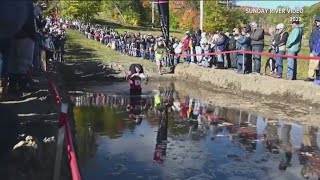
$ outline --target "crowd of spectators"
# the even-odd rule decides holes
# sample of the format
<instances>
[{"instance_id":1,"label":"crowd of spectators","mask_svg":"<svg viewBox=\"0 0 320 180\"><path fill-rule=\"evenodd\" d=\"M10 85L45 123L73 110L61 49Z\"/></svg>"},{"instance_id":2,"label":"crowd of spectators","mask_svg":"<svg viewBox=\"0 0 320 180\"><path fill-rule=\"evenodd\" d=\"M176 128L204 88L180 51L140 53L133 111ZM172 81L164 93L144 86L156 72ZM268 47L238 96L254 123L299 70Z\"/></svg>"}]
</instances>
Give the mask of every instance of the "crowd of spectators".
<instances>
[{"instance_id":1,"label":"crowd of spectators","mask_svg":"<svg viewBox=\"0 0 320 180\"><path fill-rule=\"evenodd\" d=\"M297 56L301 49L303 33L303 24L299 21L292 21L292 30L289 32L283 23L279 23L274 29L268 30L271 37L271 42L265 42L265 31L256 21L245 25L241 28L234 28L232 33L219 31L214 33L209 33L203 32L199 29L194 32L185 31L185 37L181 39L171 36L167 45L162 36L155 36L150 33L146 35L140 34L139 32L135 33L124 32L122 34L112 29L96 24L86 24L79 21L66 21L64 22L71 28L81 31L87 38L96 40L116 51L132 56L139 57L143 59L154 61L157 63L159 72L161 75L161 66L174 66L181 61L181 57L184 57L184 62L196 64L208 68L226 69L231 68L236 70L236 72L244 74L250 73L257 74L261 74L262 60L261 55L258 55L239 52L213 55L207 54L208 53L238 50L242 50L256 52L263 52L265 45L269 46L268 53ZM319 25L320 21L320 17L316 17L315 22L315 26L309 41L310 51L310 56L314 56L314 47L320 37ZM287 58L288 62L287 69L287 79L292 80L296 80L297 72L297 58ZM283 78L283 57L275 57L275 68L271 70L271 76L277 78ZM319 74L319 60L310 60L309 77L307 80L312 80L316 79L316 74ZM189 54L203 54L195 56L182 56Z\"/></svg>"}]
</instances>

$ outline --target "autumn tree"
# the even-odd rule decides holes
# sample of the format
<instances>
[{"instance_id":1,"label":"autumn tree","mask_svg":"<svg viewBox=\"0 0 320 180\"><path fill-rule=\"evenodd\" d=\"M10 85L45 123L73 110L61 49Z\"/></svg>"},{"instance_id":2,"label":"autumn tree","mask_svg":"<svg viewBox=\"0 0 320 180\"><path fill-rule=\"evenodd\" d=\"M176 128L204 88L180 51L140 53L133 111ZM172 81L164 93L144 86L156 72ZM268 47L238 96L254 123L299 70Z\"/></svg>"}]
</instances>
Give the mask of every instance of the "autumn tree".
<instances>
[{"instance_id":1,"label":"autumn tree","mask_svg":"<svg viewBox=\"0 0 320 180\"><path fill-rule=\"evenodd\" d=\"M198 28L199 24L199 13L195 10L197 9L191 8L189 8L185 10L183 15L181 19L180 20L179 26L181 29L193 31Z\"/></svg>"}]
</instances>

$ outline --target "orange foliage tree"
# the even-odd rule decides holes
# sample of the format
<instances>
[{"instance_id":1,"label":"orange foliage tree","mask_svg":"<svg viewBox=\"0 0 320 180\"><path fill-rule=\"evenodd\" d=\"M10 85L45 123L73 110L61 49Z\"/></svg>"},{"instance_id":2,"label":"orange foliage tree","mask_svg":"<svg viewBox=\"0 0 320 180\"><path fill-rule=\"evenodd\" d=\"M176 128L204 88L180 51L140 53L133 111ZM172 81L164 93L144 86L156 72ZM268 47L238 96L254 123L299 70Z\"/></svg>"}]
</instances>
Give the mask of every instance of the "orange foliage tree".
<instances>
[{"instance_id":1,"label":"orange foliage tree","mask_svg":"<svg viewBox=\"0 0 320 180\"><path fill-rule=\"evenodd\" d=\"M179 26L181 29L193 31L199 27L199 12L194 8L187 8L184 12L180 20Z\"/></svg>"}]
</instances>

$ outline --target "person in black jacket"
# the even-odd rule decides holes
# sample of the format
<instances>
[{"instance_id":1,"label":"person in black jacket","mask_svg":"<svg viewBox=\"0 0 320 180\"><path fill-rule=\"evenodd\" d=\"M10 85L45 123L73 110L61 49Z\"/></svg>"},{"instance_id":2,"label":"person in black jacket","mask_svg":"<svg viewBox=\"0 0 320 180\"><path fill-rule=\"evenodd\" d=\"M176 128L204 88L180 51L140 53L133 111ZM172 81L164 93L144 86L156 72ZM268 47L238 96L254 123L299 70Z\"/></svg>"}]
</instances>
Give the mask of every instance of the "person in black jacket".
<instances>
[{"instance_id":1,"label":"person in black jacket","mask_svg":"<svg viewBox=\"0 0 320 180\"><path fill-rule=\"evenodd\" d=\"M264 29L260 27L259 27L257 22L253 22L252 24L251 22L251 37L250 35L251 41L252 51L255 52L262 52L264 47ZM260 74L261 68L261 55L252 55L252 72Z\"/></svg>"},{"instance_id":2,"label":"person in black jacket","mask_svg":"<svg viewBox=\"0 0 320 180\"><path fill-rule=\"evenodd\" d=\"M191 50L191 54L195 54L196 50L195 49L197 42L197 38L195 33L194 32L191 36L191 46L192 44ZM195 56L191 56L191 62L195 62L196 64L197 61ZM200 42L199 43L200 45Z\"/></svg>"},{"instance_id":3,"label":"person in black jacket","mask_svg":"<svg viewBox=\"0 0 320 180\"><path fill-rule=\"evenodd\" d=\"M196 54L202 54L202 50L200 42L201 42L202 36L201 37L202 32L199 28L196 32L196 41L195 50ZM202 58L202 56L195 56L196 60L195 58L195 61L200 62L201 62Z\"/></svg>"},{"instance_id":4,"label":"person in black jacket","mask_svg":"<svg viewBox=\"0 0 320 180\"><path fill-rule=\"evenodd\" d=\"M140 54L142 59L146 59L146 53L147 39L146 35L142 36L141 37L140 50Z\"/></svg>"},{"instance_id":5,"label":"person in black jacket","mask_svg":"<svg viewBox=\"0 0 320 180\"><path fill-rule=\"evenodd\" d=\"M276 26L277 34L278 34L275 39L272 50L273 49L274 50L276 54L285 55L286 51L286 44L289 34L285 29L285 27L283 23L281 23ZM283 68L283 58L281 57L276 57L276 75L273 76L276 78L282 78Z\"/></svg>"},{"instance_id":6,"label":"person in black jacket","mask_svg":"<svg viewBox=\"0 0 320 180\"><path fill-rule=\"evenodd\" d=\"M140 49L141 39L141 37L140 33L138 33L135 40L136 42L135 41L136 46L134 47L136 47L136 51L135 56L137 57L141 57L140 51L141 53Z\"/></svg>"},{"instance_id":7,"label":"person in black jacket","mask_svg":"<svg viewBox=\"0 0 320 180\"><path fill-rule=\"evenodd\" d=\"M148 42L149 46L147 50L147 51L149 54L149 60L153 61L151 62L155 61L155 55L154 48L156 41L155 37L150 34L150 36Z\"/></svg>"},{"instance_id":8,"label":"person in black jacket","mask_svg":"<svg viewBox=\"0 0 320 180\"><path fill-rule=\"evenodd\" d=\"M230 33L230 36L228 48L229 51L236 50L236 43L235 36L238 36L238 33L237 35L235 29L231 35ZM237 53L230 53L230 56L231 68L236 68L236 59Z\"/></svg>"}]
</instances>

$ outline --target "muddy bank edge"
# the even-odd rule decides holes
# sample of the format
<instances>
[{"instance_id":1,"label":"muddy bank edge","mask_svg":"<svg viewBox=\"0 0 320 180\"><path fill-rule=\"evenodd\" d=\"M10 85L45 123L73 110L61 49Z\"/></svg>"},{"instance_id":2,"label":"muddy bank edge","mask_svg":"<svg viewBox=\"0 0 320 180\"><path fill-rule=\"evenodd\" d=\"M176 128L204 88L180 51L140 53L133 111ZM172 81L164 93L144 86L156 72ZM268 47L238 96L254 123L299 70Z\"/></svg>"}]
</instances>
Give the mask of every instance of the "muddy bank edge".
<instances>
[{"instance_id":1,"label":"muddy bank edge","mask_svg":"<svg viewBox=\"0 0 320 180\"><path fill-rule=\"evenodd\" d=\"M175 69L173 79L178 80L184 80L194 82L199 85L207 87L224 89L227 93L238 94L247 97L252 97L266 99L279 102L280 101L285 103L294 104L298 104L317 107L315 106L320 105L320 87L315 85L312 83L299 80L295 81L291 81L282 79L276 79L268 76L264 76L249 74L246 75L238 74L236 72L228 70L220 70L208 68L203 68L196 65L183 64L179 64Z\"/></svg>"}]
</instances>

